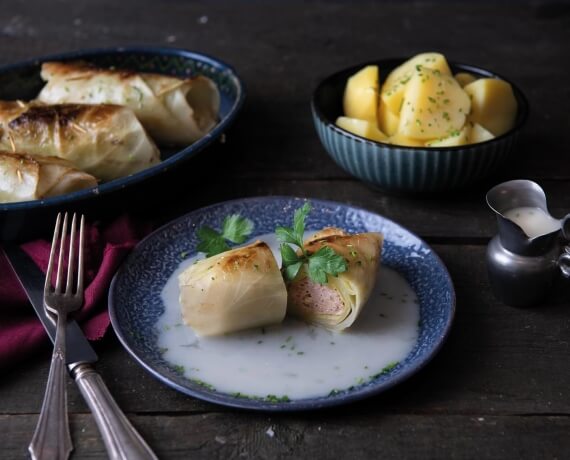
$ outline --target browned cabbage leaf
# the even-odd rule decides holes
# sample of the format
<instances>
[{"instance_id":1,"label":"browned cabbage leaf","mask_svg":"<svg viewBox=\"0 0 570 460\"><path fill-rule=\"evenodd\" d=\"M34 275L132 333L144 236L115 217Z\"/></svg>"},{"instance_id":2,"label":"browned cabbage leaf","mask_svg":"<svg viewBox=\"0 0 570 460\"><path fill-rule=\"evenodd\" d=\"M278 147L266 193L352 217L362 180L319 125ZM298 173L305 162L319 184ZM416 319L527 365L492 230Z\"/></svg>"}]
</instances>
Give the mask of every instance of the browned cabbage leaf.
<instances>
[{"instance_id":1,"label":"browned cabbage leaf","mask_svg":"<svg viewBox=\"0 0 570 460\"><path fill-rule=\"evenodd\" d=\"M78 168L102 180L107 181L135 173L159 162L160 153L156 146L148 136L131 109L115 105L62 104L48 105L18 101L0 101L0 148L16 152L23 151L35 156L56 156L70 161Z\"/></svg>"},{"instance_id":2,"label":"browned cabbage leaf","mask_svg":"<svg viewBox=\"0 0 570 460\"><path fill-rule=\"evenodd\" d=\"M330 329L339 330L345 329L351 326L361 312L371 293L377 278L377 271L380 261L383 236L379 233L364 233L350 235L341 230L333 228L326 228L305 241L304 248L311 253L318 251L321 247L326 246L330 247L347 261L349 269L335 277L329 275L327 284L321 285L312 280L308 275L304 265L296 277L288 286L288 312L310 323L316 324Z\"/></svg>"},{"instance_id":3,"label":"browned cabbage leaf","mask_svg":"<svg viewBox=\"0 0 570 460\"><path fill-rule=\"evenodd\" d=\"M54 157L34 157L24 154L0 151L0 202L4 203L34 200L69 193L83 189L97 186L97 180L92 176L75 168L70 162Z\"/></svg>"},{"instance_id":4,"label":"browned cabbage leaf","mask_svg":"<svg viewBox=\"0 0 570 460\"><path fill-rule=\"evenodd\" d=\"M180 301L183 319L186 324L192 327L197 334L205 336L222 334L249 328L258 327L279 323L283 320L286 312L287 298L287 291L277 263L270 248L264 242L258 241L250 245L228 251L199 261L179 275Z\"/></svg>"},{"instance_id":5,"label":"browned cabbage leaf","mask_svg":"<svg viewBox=\"0 0 570 460\"><path fill-rule=\"evenodd\" d=\"M37 98L45 103L109 103L127 106L134 110L139 119L154 139L160 144L171 144L182 145L191 143L202 137L217 124L220 102L220 96L216 84L209 78L202 76L183 79L170 76L150 73L138 73L130 71L97 68L83 62L47 62L42 65L41 76L47 83Z\"/></svg>"}]
</instances>

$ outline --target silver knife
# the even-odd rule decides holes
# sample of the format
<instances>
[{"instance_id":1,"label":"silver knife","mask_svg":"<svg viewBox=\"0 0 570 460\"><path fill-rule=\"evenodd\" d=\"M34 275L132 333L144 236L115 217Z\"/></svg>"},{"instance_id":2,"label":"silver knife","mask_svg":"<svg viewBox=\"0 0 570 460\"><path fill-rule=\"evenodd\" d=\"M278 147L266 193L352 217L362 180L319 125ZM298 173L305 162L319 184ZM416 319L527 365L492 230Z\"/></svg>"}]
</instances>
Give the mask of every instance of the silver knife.
<instances>
[{"instance_id":1,"label":"silver knife","mask_svg":"<svg viewBox=\"0 0 570 460\"><path fill-rule=\"evenodd\" d=\"M98 360L97 356L76 322L70 318L66 331L67 359L67 366L87 404L92 412L106 447L109 458L126 460L135 459L157 459L157 457L132 425L116 403L102 379L95 369L92 364ZM43 303L43 291L45 276L25 252L15 245L10 243L4 243L3 248L7 258L51 340L55 341L55 326L46 313Z\"/></svg>"}]
</instances>

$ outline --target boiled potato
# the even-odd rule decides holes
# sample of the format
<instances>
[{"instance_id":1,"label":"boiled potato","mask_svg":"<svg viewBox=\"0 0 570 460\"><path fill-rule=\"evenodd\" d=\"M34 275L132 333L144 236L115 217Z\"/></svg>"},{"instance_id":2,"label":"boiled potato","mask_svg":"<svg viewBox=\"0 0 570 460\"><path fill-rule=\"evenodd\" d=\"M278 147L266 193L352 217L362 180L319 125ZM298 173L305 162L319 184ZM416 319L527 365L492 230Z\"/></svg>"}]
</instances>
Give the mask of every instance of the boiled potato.
<instances>
[{"instance_id":1,"label":"boiled potato","mask_svg":"<svg viewBox=\"0 0 570 460\"><path fill-rule=\"evenodd\" d=\"M462 72L455 74L454 77L460 85L461 87L465 87L466 85L471 83L475 81L476 77L473 75L467 72Z\"/></svg>"},{"instance_id":2,"label":"boiled potato","mask_svg":"<svg viewBox=\"0 0 570 460\"><path fill-rule=\"evenodd\" d=\"M402 106L402 103L406 89L406 85L409 81L412 75L406 76L391 87L384 90L385 84L380 95L380 105L383 106L393 114L399 116L400 111Z\"/></svg>"},{"instance_id":3,"label":"boiled potato","mask_svg":"<svg viewBox=\"0 0 570 460\"><path fill-rule=\"evenodd\" d=\"M443 54L430 52L419 54L400 65L389 74L379 92L379 71L377 66L366 66L348 79L345 89L343 103L345 116L337 119L338 126L357 135L376 141L405 146L451 147L483 142L505 133L513 127L517 113L517 102L510 84L502 80L489 78L479 78L468 72L460 72L453 75Z\"/></svg>"},{"instance_id":4,"label":"boiled potato","mask_svg":"<svg viewBox=\"0 0 570 460\"><path fill-rule=\"evenodd\" d=\"M448 147L465 145L469 143L469 134L470 130L468 126L464 126L460 131L456 131L444 138L434 140L426 142L425 146L432 147Z\"/></svg>"},{"instance_id":5,"label":"boiled potato","mask_svg":"<svg viewBox=\"0 0 570 460\"><path fill-rule=\"evenodd\" d=\"M388 139L388 143L396 145L404 146L419 147L424 146L423 142L416 139L413 139L403 135L400 133L396 133Z\"/></svg>"},{"instance_id":6,"label":"boiled potato","mask_svg":"<svg viewBox=\"0 0 570 460\"><path fill-rule=\"evenodd\" d=\"M382 88L382 91L388 90L407 78L419 67L426 67L440 72L441 74L448 75L452 74L448 64L443 54L432 52L418 54L408 60L392 71L387 78Z\"/></svg>"},{"instance_id":7,"label":"boiled potato","mask_svg":"<svg viewBox=\"0 0 570 460\"><path fill-rule=\"evenodd\" d=\"M495 137L492 133L485 129L484 127L477 123L469 122L471 127L469 135L469 143L477 143L486 141L491 139Z\"/></svg>"},{"instance_id":8,"label":"boiled potato","mask_svg":"<svg viewBox=\"0 0 570 460\"><path fill-rule=\"evenodd\" d=\"M428 140L448 137L451 133L461 130L469 113L471 104L469 97L452 76L445 75L438 71L422 67L415 71L407 85L400 116L398 132L407 137L420 140Z\"/></svg>"},{"instance_id":9,"label":"boiled potato","mask_svg":"<svg viewBox=\"0 0 570 460\"><path fill-rule=\"evenodd\" d=\"M457 146L477 143L486 141L495 137L487 130L477 123L467 121L467 122L461 131L457 131L445 138L426 142L425 146L438 147L444 147Z\"/></svg>"},{"instance_id":10,"label":"boiled potato","mask_svg":"<svg viewBox=\"0 0 570 460\"><path fill-rule=\"evenodd\" d=\"M380 102L378 110L378 125L381 131L385 133L389 136L393 135L397 131L399 123L399 116L391 112L387 105Z\"/></svg>"},{"instance_id":11,"label":"boiled potato","mask_svg":"<svg viewBox=\"0 0 570 460\"><path fill-rule=\"evenodd\" d=\"M371 65L364 68L349 78L345 88L343 104L344 112L345 116L358 119L377 121L379 81L379 72L377 66Z\"/></svg>"},{"instance_id":12,"label":"boiled potato","mask_svg":"<svg viewBox=\"0 0 570 460\"><path fill-rule=\"evenodd\" d=\"M379 130L375 122L368 120L363 120L346 117L338 117L336 121L336 125L345 130L365 138L381 142L386 140L387 136Z\"/></svg>"},{"instance_id":13,"label":"boiled potato","mask_svg":"<svg viewBox=\"0 0 570 460\"><path fill-rule=\"evenodd\" d=\"M381 99L381 104L385 104L394 114L399 115L402 105L402 101L406 90L406 86L414 72L422 67L426 67L440 72L445 75L452 75L445 57L439 53L423 53L413 57L395 69L391 72L382 86L380 97Z\"/></svg>"},{"instance_id":14,"label":"boiled potato","mask_svg":"<svg viewBox=\"0 0 570 460\"><path fill-rule=\"evenodd\" d=\"M465 86L465 90L471 98L472 106L470 117L472 121L481 125L495 136L503 134L513 127L517 112L517 102L510 84L502 80L491 78L482 78Z\"/></svg>"}]
</instances>

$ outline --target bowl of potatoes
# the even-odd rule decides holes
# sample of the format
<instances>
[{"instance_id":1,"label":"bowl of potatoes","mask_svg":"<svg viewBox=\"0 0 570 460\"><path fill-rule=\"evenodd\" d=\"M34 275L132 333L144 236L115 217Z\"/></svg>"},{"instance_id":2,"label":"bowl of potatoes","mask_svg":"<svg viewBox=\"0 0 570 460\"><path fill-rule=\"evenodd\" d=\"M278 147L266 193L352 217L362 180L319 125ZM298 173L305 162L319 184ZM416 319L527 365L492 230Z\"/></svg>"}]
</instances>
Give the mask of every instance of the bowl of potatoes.
<instances>
[{"instance_id":1,"label":"bowl of potatoes","mask_svg":"<svg viewBox=\"0 0 570 460\"><path fill-rule=\"evenodd\" d=\"M312 99L312 113L318 136L329 154L343 169L367 183L380 188L405 192L441 191L466 187L496 172L511 154L528 115L528 103L522 92L510 81L490 71L470 65L451 63L440 53L431 52L420 54L409 59L385 59L348 68L326 78L317 86Z\"/></svg>"}]
</instances>

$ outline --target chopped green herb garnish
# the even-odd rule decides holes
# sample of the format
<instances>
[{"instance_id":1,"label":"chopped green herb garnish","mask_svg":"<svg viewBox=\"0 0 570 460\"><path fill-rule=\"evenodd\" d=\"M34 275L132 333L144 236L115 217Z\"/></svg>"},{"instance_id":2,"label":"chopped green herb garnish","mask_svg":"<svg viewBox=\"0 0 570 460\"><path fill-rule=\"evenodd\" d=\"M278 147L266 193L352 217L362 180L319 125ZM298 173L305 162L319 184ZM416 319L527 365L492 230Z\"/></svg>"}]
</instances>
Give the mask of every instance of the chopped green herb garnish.
<instances>
[{"instance_id":1,"label":"chopped green herb garnish","mask_svg":"<svg viewBox=\"0 0 570 460\"><path fill-rule=\"evenodd\" d=\"M179 373L184 374L185 370L185 367L181 365L175 365L173 366L175 370L175 371Z\"/></svg>"},{"instance_id":2,"label":"chopped green herb garnish","mask_svg":"<svg viewBox=\"0 0 570 460\"><path fill-rule=\"evenodd\" d=\"M278 396L269 394L265 398L266 401L274 403L285 402L290 402L290 398L287 396L286 395L279 397Z\"/></svg>"},{"instance_id":3,"label":"chopped green herb garnish","mask_svg":"<svg viewBox=\"0 0 570 460\"><path fill-rule=\"evenodd\" d=\"M205 388L211 391L216 391L215 387L214 386L199 379L188 379L195 384Z\"/></svg>"}]
</instances>

